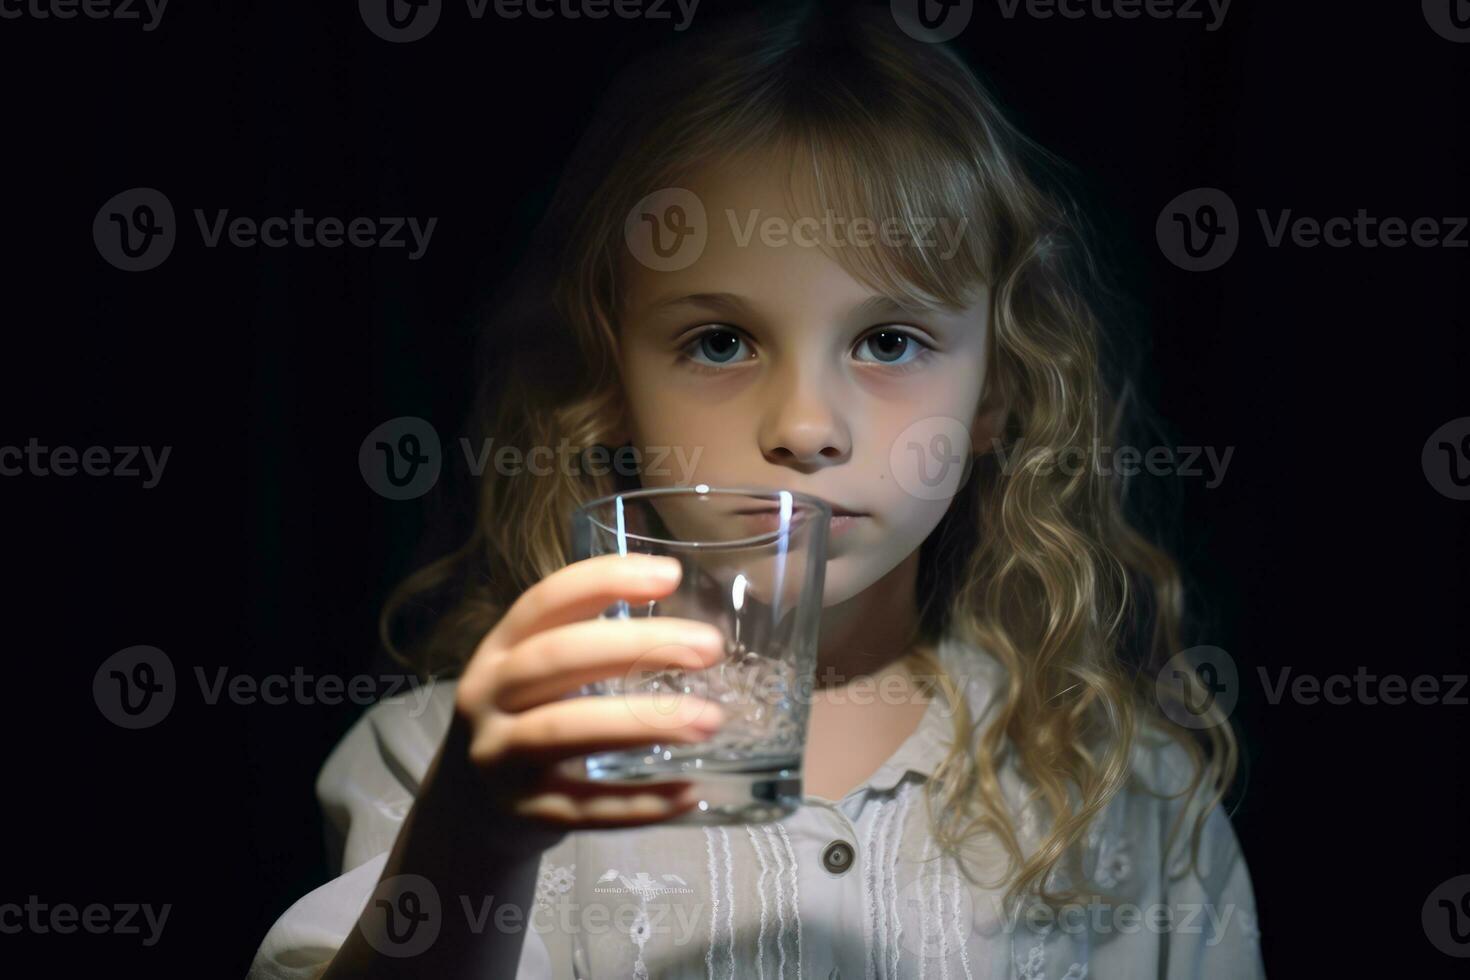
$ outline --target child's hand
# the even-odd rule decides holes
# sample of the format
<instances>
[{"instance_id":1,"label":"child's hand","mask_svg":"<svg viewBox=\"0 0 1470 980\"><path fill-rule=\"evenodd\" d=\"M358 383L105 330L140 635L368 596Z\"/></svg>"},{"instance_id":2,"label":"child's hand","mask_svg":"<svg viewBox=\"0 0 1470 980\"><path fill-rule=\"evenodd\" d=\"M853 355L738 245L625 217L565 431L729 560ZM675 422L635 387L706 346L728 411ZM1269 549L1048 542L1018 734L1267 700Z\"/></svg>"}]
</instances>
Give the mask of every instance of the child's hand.
<instances>
[{"instance_id":1,"label":"child's hand","mask_svg":"<svg viewBox=\"0 0 1470 980\"><path fill-rule=\"evenodd\" d=\"M482 641L464 670L456 692L455 714L440 764L487 793L490 812L479 816L529 842L548 845L568 831L646 825L684 813L698 803L687 779L633 787L605 785L568 777L554 770L557 761L589 753L672 741L690 743L707 740L725 718L715 702L686 695L673 710L650 695L566 697L590 682L647 670L707 668L718 661L726 649L723 634L709 623L663 616L625 619L591 619L621 598L636 606L672 593L681 573L673 558L607 555L576 562L546 577L523 594Z\"/></svg>"}]
</instances>

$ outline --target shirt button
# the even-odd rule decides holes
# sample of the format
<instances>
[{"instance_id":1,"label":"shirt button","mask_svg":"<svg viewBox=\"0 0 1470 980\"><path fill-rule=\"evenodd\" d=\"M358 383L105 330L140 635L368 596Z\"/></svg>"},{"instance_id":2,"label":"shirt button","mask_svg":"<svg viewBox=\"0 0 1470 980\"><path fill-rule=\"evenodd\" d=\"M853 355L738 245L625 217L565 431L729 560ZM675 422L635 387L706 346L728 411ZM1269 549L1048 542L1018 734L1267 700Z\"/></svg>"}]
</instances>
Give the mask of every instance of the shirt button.
<instances>
[{"instance_id":1,"label":"shirt button","mask_svg":"<svg viewBox=\"0 0 1470 980\"><path fill-rule=\"evenodd\" d=\"M844 840L834 840L828 844L823 853L822 860L825 869L833 874L840 875L846 872L852 865L854 854L853 846Z\"/></svg>"}]
</instances>

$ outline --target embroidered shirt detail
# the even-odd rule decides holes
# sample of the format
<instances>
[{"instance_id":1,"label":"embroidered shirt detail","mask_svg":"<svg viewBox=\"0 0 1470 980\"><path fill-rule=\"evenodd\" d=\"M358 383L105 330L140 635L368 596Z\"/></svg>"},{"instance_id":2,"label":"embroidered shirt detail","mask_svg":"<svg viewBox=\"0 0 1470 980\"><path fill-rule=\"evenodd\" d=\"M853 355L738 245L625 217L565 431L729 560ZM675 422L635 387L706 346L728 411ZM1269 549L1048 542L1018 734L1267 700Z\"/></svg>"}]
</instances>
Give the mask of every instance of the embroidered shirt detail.
<instances>
[{"instance_id":1,"label":"embroidered shirt detail","mask_svg":"<svg viewBox=\"0 0 1470 980\"><path fill-rule=\"evenodd\" d=\"M575 884L575 863L563 866L547 863L539 876L536 891L536 903L548 911L558 897L569 892Z\"/></svg>"},{"instance_id":2,"label":"embroidered shirt detail","mask_svg":"<svg viewBox=\"0 0 1470 980\"><path fill-rule=\"evenodd\" d=\"M901 921L899 916L897 883L898 847L912 801L913 782L903 781L894 796L878 803L869 822L864 849L868 855L864 872L865 907L868 912L870 937L865 976L868 980L885 980L899 975Z\"/></svg>"},{"instance_id":3,"label":"embroidered shirt detail","mask_svg":"<svg viewBox=\"0 0 1470 980\"><path fill-rule=\"evenodd\" d=\"M716 978L716 954L722 930L724 935L724 958L729 964L724 976L731 980L735 978L733 891L733 864L729 844L727 827L705 828L711 903L709 942L706 952L706 975L711 980ZM724 912L723 923L721 917L722 905Z\"/></svg>"}]
</instances>

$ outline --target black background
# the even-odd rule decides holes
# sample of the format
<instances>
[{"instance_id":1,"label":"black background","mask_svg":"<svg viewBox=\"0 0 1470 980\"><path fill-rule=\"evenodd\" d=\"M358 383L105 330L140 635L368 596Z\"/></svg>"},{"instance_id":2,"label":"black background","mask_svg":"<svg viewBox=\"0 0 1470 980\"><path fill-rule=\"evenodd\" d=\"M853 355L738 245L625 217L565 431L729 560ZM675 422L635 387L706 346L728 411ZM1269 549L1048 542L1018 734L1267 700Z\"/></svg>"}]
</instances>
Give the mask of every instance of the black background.
<instances>
[{"instance_id":1,"label":"black background","mask_svg":"<svg viewBox=\"0 0 1470 980\"><path fill-rule=\"evenodd\" d=\"M173 3L152 33L135 22L0 20L6 198L0 445L171 446L163 479L0 477L10 633L4 726L9 781L1 901L172 903L161 942L145 949L137 936L0 935L0 954L151 976L240 976L274 918L328 876L313 779L360 706L205 704L193 672L349 674L382 671L375 621L387 588L413 566L426 501L391 502L368 490L357 468L358 445L376 424L410 414L457 434L468 402L474 304L509 271L600 91L629 55L670 38L669 21L473 20L454 2L426 40L393 46L369 33L353 4ZM1397 975L1461 976L1464 964L1433 949L1420 923L1421 904L1442 880L1467 872L1466 706L1270 704L1256 672L1450 674L1467 672L1467 504L1435 492L1419 463L1434 429L1470 412L1466 380L1466 248L1268 248L1254 209L1314 216L1465 216L1467 45L1437 36L1416 3L1236 3L1217 32L1200 21L1007 18L985 2L957 43L1027 132L1076 166L1117 284L1153 341L1147 387L1183 444L1235 448L1221 485L1186 479L1177 546L1213 617L1210 639L1240 663L1250 777L1233 818L1254 878L1269 972L1279 975L1392 965ZM314 216L438 216L428 254L411 263L402 250L203 247L192 209L262 217L299 208ZM1239 206L1245 231L1236 256L1215 272L1187 273L1164 259L1153 223L1169 198L1198 185L1224 188ZM139 643L164 649L180 673L181 697L166 721L142 732L115 728L93 704L92 675L110 653ZM180 242L161 268L126 274L101 259L89 230L103 201L137 185L163 190L180 216ZM709 31L740 4L703 0L690 32Z\"/></svg>"}]
</instances>

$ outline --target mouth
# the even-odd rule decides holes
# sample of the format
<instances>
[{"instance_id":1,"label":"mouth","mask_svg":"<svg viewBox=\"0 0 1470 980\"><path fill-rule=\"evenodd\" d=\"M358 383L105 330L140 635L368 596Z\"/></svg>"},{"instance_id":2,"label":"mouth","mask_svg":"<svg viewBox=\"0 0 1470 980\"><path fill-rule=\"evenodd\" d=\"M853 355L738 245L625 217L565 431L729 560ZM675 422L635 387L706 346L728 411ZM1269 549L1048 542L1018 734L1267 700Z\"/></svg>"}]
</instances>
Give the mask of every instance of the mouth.
<instances>
[{"instance_id":1,"label":"mouth","mask_svg":"<svg viewBox=\"0 0 1470 980\"><path fill-rule=\"evenodd\" d=\"M751 529L757 533L765 533L778 530L780 518L779 507L761 507L759 508L744 508L735 512L750 521ZM862 521L870 517L869 513L850 510L836 505L832 505L832 518L828 525L828 539L834 539L852 529Z\"/></svg>"},{"instance_id":2,"label":"mouth","mask_svg":"<svg viewBox=\"0 0 1470 980\"><path fill-rule=\"evenodd\" d=\"M830 504L833 517L864 517L871 516L866 512L861 512L848 509L834 504ZM776 506L764 506L760 507L736 509L735 514L745 515L775 513L780 513L780 508Z\"/></svg>"}]
</instances>

